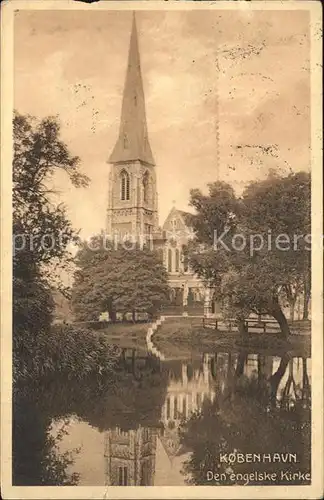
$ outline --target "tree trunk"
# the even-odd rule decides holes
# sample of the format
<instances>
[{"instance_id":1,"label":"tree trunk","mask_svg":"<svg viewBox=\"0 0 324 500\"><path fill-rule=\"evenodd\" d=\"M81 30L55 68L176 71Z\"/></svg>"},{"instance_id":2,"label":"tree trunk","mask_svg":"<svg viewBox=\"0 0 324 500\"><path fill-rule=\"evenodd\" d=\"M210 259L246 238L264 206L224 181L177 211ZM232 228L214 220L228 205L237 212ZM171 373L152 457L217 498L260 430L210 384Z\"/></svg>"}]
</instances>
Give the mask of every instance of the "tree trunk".
<instances>
[{"instance_id":1,"label":"tree trunk","mask_svg":"<svg viewBox=\"0 0 324 500\"><path fill-rule=\"evenodd\" d=\"M247 336L248 338L248 328L244 320L244 319L239 318L237 321L238 321L238 330L241 336L246 338Z\"/></svg>"},{"instance_id":2,"label":"tree trunk","mask_svg":"<svg viewBox=\"0 0 324 500\"><path fill-rule=\"evenodd\" d=\"M211 360L211 374L213 379L215 380L217 377L217 351L214 356Z\"/></svg>"},{"instance_id":3,"label":"tree trunk","mask_svg":"<svg viewBox=\"0 0 324 500\"><path fill-rule=\"evenodd\" d=\"M121 359L124 369L126 366L126 350L127 349L123 348L121 354Z\"/></svg>"},{"instance_id":4,"label":"tree trunk","mask_svg":"<svg viewBox=\"0 0 324 500\"><path fill-rule=\"evenodd\" d=\"M307 360L306 358L302 358L303 375L302 380L302 400L305 400L306 398L310 398L310 394L311 394L310 388L309 379L307 371Z\"/></svg>"},{"instance_id":5,"label":"tree trunk","mask_svg":"<svg viewBox=\"0 0 324 500\"><path fill-rule=\"evenodd\" d=\"M306 288L307 287L304 287L303 306L303 320L308 320L309 314L309 304L310 294Z\"/></svg>"},{"instance_id":6,"label":"tree trunk","mask_svg":"<svg viewBox=\"0 0 324 500\"><path fill-rule=\"evenodd\" d=\"M258 365L258 383L259 383L264 379L265 379L264 369L265 363L265 356L259 354L258 357L257 361Z\"/></svg>"},{"instance_id":7,"label":"tree trunk","mask_svg":"<svg viewBox=\"0 0 324 500\"><path fill-rule=\"evenodd\" d=\"M116 321L116 312L112 310L109 310L109 316L111 320L112 323L115 323Z\"/></svg>"},{"instance_id":8,"label":"tree trunk","mask_svg":"<svg viewBox=\"0 0 324 500\"><path fill-rule=\"evenodd\" d=\"M285 293L286 291L287 298L289 305L289 312L290 320L293 321L294 321L295 306L296 302L297 296L296 292L294 292L292 285L288 284L286 285L284 285Z\"/></svg>"},{"instance_id":9,"label":"tree trunk","mask_svg":"<svg viewBox=\"0 0 324 500\"><path fill-rule=\"evenodd\" d=\"M132 349L132 361L131 359L132 373L135 377L136 375L136 350L134 349Z\"/></svg>"},{"instance_id":10,"label":"tree trunk","mask_svg":"<svg viewBox=\"0 0 324 500\"><path fill-rule=\"evenodd\" d=\"M284 338L288 338L290 335L290 329L286 318L277 300L274 300L271 309L271 313L273 317L277 320L281 330L281 333Z\"/></svg>"},{"instance_id":11,"label":"tree trunk","mask_svg":"<svg viewBox=\"0 0 324 500\"><path fill-rule=\"evenodd\" d=\"M134 324L136 321L136 312L134 309L132 312L132 320Z\"/></svg>"},{"instance_id":12,"label":"tree trunk","mask_svg":"<svg viewBox=\"0 0 324 500\"><path fill-rule=\"evenodd\" d=\"M281 359L279 366L276 372L270 377L269 381L271 389L271 396L270 396L272 405L275 405L279 384L285 373L289 360L290 359L288 355L284 355Z\"/></svg>"},{"instance_id":13,"label":"tree trunk","mask_svg":"<svg viewBox=\"0 0 324 500\"><path fill-rule=\"evenodd\" d=\"M240 352L238 356L236 368L235 372L235 376L238 377L242 376L244 371L244 366L246 362L247 358L247 354L243 352Z\"/></svg>"}]
</instances>

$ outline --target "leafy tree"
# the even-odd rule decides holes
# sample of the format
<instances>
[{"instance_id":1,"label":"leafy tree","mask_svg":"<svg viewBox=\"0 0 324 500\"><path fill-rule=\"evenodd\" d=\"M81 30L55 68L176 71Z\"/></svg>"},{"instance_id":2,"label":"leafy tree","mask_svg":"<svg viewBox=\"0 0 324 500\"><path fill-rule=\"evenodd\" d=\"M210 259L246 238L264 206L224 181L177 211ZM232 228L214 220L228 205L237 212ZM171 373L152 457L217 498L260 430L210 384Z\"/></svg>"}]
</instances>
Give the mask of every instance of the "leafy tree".
<instances>
[{"instance_id":1,"label":"leafy tree","mask_svg":"<svg viewBox=\"0 0 324 500\"><path fill-rule=\"evenodd\" d=\"M72 302L76 317L80 320L93 320L98 319L99 314L104 311L108 311L111 319L115 320L117 312L123 313L132 312L134 321L136 312L145 312L152 315L162 306L168 302L169 290L167 282L167 273L157 253L146 248L120 246L114 247L113 243L106 240L102 234L93 238L90 243L84 242L76 257L76 264L78 268L75 274L75 281L72 294Z\"/></svg>"},{"instance_id":2,"label":"leafy tree","mask_svg":"<svg viewBox=\"0 0 324 500\"><path fill-rule=\"evenodd\" d=\"M60 126L56 118L49 117L39 121L32 117L15 113L14 120L13 198L13 212L14 258L14 276L39 275L53 278L52 270L48 269L49 264L56 265L67 257L67 245L76 235L68 218L65 206L54 202L55 191L50 187L51 182L56 173L63 170L75 187L84 187L88 185L89 179L79 171L80 158L71 155L66 145L60 138Z\"/></svg>"},{"instance_id":3,"label":"leafy tree","mask_svg":"<svg viewBox=\"0 0 324 500\"><path fill-rule=\"evenodd\" d=\"M271 175L265 181L251 183L246 189L241 199L237 199L229 186L219 183L210 186L209 196L204 196L199 190L191 193L191 202L198 212L193 224L198 239L189 247L190 265L205 282L215 289L215 296L222 300L224 314L237 318L241 332L247 334L244 324L244 319L250 312L272 315L278 322L285 337L290 333L289 325L282 309L282 296L290 300L293 307L302 282L308 297L310 288L310 256L307 247L307 236L310 231L310 179L307 173L302 172L281 178ZM284 234L289 246L276 245L276 238ZM269 246L269 235L273 237Z\"/></svg>"},{"instance_id":4,"label":"leafy tree","mask_svg":"<svg viewBox=\"0 0 324 500\"><path fill-rule=\"evenodd\" d=\"M265 238L269 235L273 235L273 245L275 245L275 238L283 234L279 250L271 249L270 253L271 257L277 260L277 265L283 279L279 285L281 296L289 302L292 320L298 295L303 293L304 301L304 308L303 315L306 320L308 316L308 305L310 297L311 282L310 261L311 207L311 177L309 173L299 172L285 177L273 176L262 182L250 184L244 194L244 215L250 230L261 235ZM287 244L283 243L286 238Z\"/></svg>"},{"instance_id":5,"label":"leafy tree","mask_svg":"<svg viewBox=\"0 0 324 500\"><path fill-rule=\"evenodd\" d=\"M199 189L192 189L190 193L190 205L196 210L196 215L192 216L190 221L196 234L197 238L202 244L213 245L215 236L215 231L219 236L226 230L231 234L236 226L236 217L239 208L239 204L234 191L230 185L224 182L219 181L217 182L208 184L208 195L204 195Z\"/></svg>"},{"instance_id":6,"label":"leafy tree","mask_svg":"<svg viewBox=\"0 0 324 500\"><path fill-rule=\"evenodd\" d=\"M57 172L63 171L75 187L85 187L90 180L79 171L79 158L72 155L60 137L60 126L56 118L48 117L41 120L15 113L13 124L14 142L13 175L13 302L14 324L13 341L15 361L22 363L24 353L29 346L34 345L33 337L47 335L50 326L54 304L52 293L53 286L64 288L60 280L60 271L68 266L71 258L67 250L68 243L76 237L64 205L55 203L54 192L50 187L53 178Z\"/></svg>"}]
</instances>

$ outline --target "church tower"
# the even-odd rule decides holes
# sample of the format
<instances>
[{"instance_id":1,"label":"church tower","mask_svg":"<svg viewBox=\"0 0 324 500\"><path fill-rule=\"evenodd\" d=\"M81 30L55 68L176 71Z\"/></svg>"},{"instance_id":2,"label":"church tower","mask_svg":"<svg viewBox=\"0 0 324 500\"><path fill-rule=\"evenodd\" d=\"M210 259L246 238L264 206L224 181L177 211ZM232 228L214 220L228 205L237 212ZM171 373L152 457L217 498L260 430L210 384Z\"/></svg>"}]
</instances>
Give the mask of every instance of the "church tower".
<instances>
[{"instance_id":1,"label":"church tower","mask_svg":"<svg viewBox=\"0 0 324 500\"><path fill-rule=\"evenodd\" d=\"M128 59L122 104L119 133L117 141L109 159L110 166L109 183L109 189L106 230L108 235L118 235L122 238L128 234L138 238L152 234L158 229L158 213L155 164L148 138L143 84L141 72L136 21L134 12L133 17Z\"/></svg>"}]
</instances>

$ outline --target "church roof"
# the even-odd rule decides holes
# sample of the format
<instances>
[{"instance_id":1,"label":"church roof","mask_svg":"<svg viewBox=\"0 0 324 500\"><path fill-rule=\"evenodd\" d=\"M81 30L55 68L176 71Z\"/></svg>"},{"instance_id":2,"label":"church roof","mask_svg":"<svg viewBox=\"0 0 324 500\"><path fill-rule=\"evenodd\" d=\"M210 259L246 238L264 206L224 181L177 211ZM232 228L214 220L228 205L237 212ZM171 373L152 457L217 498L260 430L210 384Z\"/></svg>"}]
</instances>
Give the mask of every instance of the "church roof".
<instances>
[{"instance_id":1,"label":"church roof","mask_svg":"<svg viewBox=\"0 0 324 500\"><path fill-rule=\"evenodd\" d=\"M123 95L119 135L115 146L109 160L112 163L128 161L140 160L151 165L155 164L148 138L144 93L142 80L135 14L133 14L133 19L128 58L126 76Z\"/></svg>"},{"instance_id":2,"label":"church roof","mask_svg":"<svg viewBox=\"0 0 324 500\"><path fill-rule=\"evenodd\" d=\"M184 220L184 221L188 227L191 227L192 225L191 221L194 214L192 213L180 210L177 210L178 214L179 212L180 214Z\"/></svg>"},{"instance_id":3,"label":"church roof","mask_svg":"<svg viewBox=\"0 0 324 500\"><path fill-rule=\"evenodd\" d=\"M192 216L195 214L178 209L174 206L173 206L168 215L163 225L164 230L170 220L175 217L180 216L180 217L187 228L191 228L192 226Z\"/></svg>"}]
</instances>

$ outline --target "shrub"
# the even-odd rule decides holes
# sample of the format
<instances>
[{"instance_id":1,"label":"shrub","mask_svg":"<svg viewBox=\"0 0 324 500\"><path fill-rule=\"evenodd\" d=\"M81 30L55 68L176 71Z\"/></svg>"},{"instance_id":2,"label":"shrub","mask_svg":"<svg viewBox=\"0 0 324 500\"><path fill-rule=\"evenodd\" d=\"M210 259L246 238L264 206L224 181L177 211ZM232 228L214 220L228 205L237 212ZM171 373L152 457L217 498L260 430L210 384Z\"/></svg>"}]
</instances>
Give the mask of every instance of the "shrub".
<instances>
[{"instance_id":1,"label":"shrub","mask_svg":"<svg viewBox=\"0 0 324 500\"><path fill-rule=\"evenodd\" d=\"M115 346L110 345L103 334L80 327L76 327L72 325L53 326L49 331L41 330L36 335L28 332L17 341L14 352L14 380L22 380L47 376L52 374L64 373L68 379L72 378L81 379L89 375L113 375L120 356L119 349Z\"/></svg>"}]
</instances>

